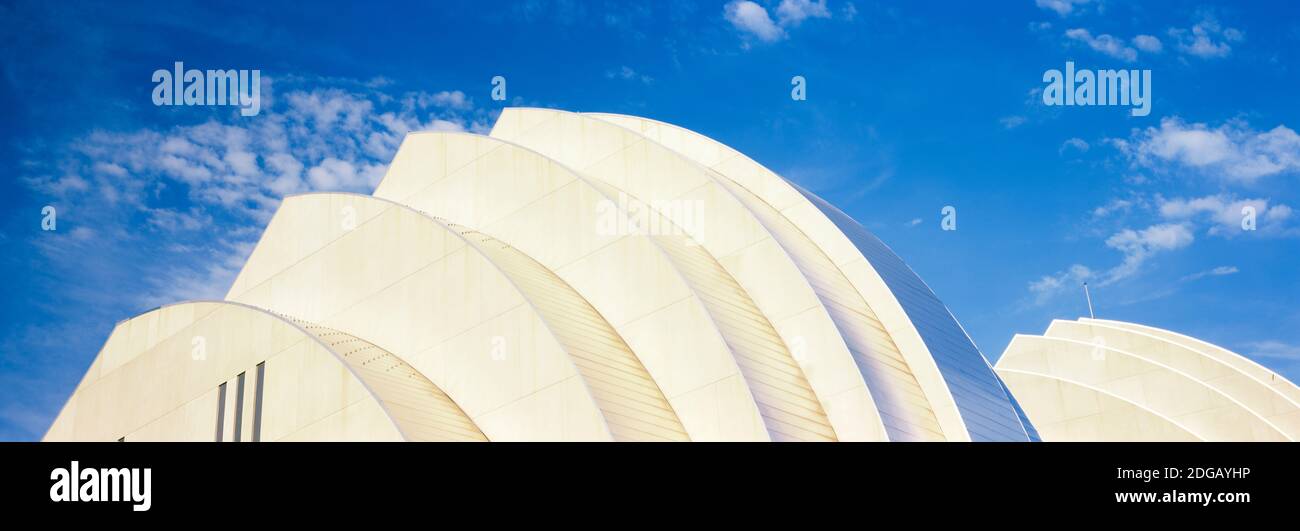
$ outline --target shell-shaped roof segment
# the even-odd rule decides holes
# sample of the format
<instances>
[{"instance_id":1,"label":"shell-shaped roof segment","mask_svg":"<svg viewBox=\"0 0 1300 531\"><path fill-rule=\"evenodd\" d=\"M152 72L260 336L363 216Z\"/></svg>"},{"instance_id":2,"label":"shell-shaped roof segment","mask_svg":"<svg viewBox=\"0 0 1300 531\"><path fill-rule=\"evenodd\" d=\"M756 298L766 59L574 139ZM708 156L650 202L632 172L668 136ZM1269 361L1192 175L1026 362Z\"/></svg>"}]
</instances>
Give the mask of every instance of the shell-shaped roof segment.
<instances>
[{"instance_id":1,"label":"shell-shaped roof segment","mask_svg":"<svg viewBox=\"0 0 1300 531\"><path fill-rule=\"evenodd\" d=\"M1046 441L1101 440L1293 441L1300 437L1300 410L1292 398L1297 390L1289 381L1228 350L1168 331L1130 323L1094 319L1054 320L1043 336L1016 335L996 367Z\"/></svg>"}]
</instances>

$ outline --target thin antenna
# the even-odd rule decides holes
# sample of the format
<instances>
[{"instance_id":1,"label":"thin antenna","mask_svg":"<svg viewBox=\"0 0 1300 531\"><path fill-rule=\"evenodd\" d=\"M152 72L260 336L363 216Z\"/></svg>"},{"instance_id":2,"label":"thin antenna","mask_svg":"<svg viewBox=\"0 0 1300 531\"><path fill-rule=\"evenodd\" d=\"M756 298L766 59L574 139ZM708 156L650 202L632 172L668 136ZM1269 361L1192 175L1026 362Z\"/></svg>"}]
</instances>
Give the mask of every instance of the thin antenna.
<instances>
[{"instance_id":1,"label":"thin antenna","mask_svg":"<svg viewBox=\"0 0 1300 531\"><path fill-rule=\"evenodd\" d=\"M1095 318L1089 290L1087 282L1083 282L1083 287L1087 301L1089 312L1090 318Z\"/></svg>"}]
</instances>

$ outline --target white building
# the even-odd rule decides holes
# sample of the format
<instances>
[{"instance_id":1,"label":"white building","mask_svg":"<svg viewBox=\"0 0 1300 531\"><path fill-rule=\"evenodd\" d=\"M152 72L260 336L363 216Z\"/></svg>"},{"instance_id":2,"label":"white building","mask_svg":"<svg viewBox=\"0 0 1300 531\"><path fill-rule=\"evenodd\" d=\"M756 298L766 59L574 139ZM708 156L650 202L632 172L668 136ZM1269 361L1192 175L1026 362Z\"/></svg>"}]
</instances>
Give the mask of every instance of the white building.
<instances>
[{"instance_id":1,"label":"white building","mask_svg":"<svg viewBox=\"0 0 1300 531\"><path fill-rule=\"evenodd\" d=\"M1206 342L1164 330L1130 323L1086 318L1075 321L1054 320L1043 336L1016 335L997 364L997 371L1046 441L1291 441L1300 439L1300 388L1283 377L1242 356Z\"/></svg>"},{"instance_id":2,"label":"white building","mask_svg":"<svg viewBox=\"0 0 1300 531\"><path fill-rule=\"evenodd\" d=\"M887 247L841 211L729 147L686 129L642 118L536 109L505 109L489 136L441 133L408 134L373 196L324 192L286 198L224 300L170 305L120 322L46 436L46 440L444 440L1027 441L1038 437L978 349L937 296Z\"/></svg>"}]
</instances>

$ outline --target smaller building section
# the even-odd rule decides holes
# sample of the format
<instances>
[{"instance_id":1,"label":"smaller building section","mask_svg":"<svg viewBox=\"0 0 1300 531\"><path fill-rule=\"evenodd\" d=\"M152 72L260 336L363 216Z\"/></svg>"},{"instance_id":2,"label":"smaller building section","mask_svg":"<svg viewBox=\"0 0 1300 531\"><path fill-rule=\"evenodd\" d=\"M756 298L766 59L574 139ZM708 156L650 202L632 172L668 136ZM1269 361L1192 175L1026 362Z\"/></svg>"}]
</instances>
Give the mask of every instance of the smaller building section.
<instances>
[{"instance_id":1,"label":"smaller building section","mask_svg":"<svg viewBox=\"0 0 1300 531\"><path fill-rule=\"evenodd\" d=\"M1054 320L1042 336L1016 335L996 365L996 370L1045 441L1292 441L1300 439L1300 389L1287 379L1244 357L1220 347L1173 332L1125 322L1083 318L1076 321Z\"/></svg>"},{"instance_id":2,"label":"smaller building section","mask_svg":"<svg viewBox=\"0 0 1300 531\"><path fill-rule=\"evenodd\" d=\"M205 441L228 442L339 440L382 441L483 441L487 439L470 418L439 388L406 363L381 348L346 333L235 302L201 301L165 306L119 323L44 439L48 441Z\"/></svg>"}]
</instances>

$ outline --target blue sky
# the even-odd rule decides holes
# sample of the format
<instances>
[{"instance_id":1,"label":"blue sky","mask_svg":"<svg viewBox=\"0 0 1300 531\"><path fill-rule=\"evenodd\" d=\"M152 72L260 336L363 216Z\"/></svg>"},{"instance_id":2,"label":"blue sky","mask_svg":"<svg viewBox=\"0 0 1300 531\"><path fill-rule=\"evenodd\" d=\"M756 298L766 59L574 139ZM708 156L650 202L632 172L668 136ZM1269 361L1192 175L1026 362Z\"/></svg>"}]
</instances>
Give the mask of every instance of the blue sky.
<instances>
[{"instance_id":1,"label":"blue sky","mask_svg":"<svg viewBox=\"0 0 1300 531\"><path fill-rule=\"evenodd\" d=\"M538 2L473 2L255 5L173 2L131 6L118 3L6 2L0 6L0 100L6 103L0 130L0 274L6 281L0 326L0 440L39 439L117 321L170 301L221 297L283 195L312 190L372 191L405 131L425 129L486 131L504 105L522 105L645 115L696 130L724 142L839 205L892 246L945 301L992 361L1015 333L1041 333L1052 319L1087 314L1079 284L1089 281L1098 317L1135 321L1182 332L1237 350L1295 380L1300 379L1300 274L1300 195L1299 104L1300 4L1285 2L1122 2L1114 0L1009 0L997 3L908 1ZM246 118L230 107L155 107L151 74L178 61L200 69L260 69L263 112ZM1049 107L1042 104L1043 74L1068 62L1087 69L1150 69L1153 99L1150 116L1132 116L1126 107ZM940 230L941 208L957 208L957 231ZM508 101L491 100L491 78L506 77ZM807 100L792 101L790 79L807 79ZM56 207L57 230L42 231L44 206ZM1256 210L1256 231L1241 230L1245 205Z\"/></svg>"}]
</instances>

